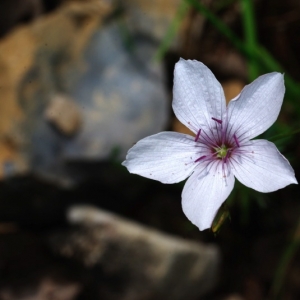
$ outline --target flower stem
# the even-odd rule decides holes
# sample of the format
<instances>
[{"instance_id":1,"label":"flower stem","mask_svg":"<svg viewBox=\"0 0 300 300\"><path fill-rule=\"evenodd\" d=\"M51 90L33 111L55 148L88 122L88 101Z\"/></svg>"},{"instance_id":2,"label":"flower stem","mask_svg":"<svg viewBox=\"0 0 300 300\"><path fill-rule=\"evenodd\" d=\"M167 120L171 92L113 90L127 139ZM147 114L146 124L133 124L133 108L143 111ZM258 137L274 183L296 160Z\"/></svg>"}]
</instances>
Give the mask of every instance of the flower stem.
<instances>
[{"instance_id":1,"label":"flower stem","mask_svg":"<svg viewBox=\"0 0 300 300\"><path fill-rule=\"evenodd\" d=\"M188 4L183 0L180 4L177 11L175 16L167 30L167 31L154 56L154 60L160 61L165 55L171 44L178 30L182 20L186 14L188 10Z\"/></svg>"},{"instance_id":2,"label":"flower stem","mask_svg":"<svg viewBox=\"0 0 300 300\"><path fill-rule=\"evenodd\" d=\"M296 129L296 130L286 133L279 134L275 135L272 137L271 137L267 139L273 142L284 138L289 137L295 134L300 133L300 129Z\"/></svg>"},{"instance_id":3,"label":"flower stem","mask_svg":"<svg viewBox=\"0 0 300 300\"><path fill-rule=\"evenodd\" d=\"M253 53L257 47L257 42L256 29L254 13L253 4L252 0L239 0L241 1L242 13L242 18L244 27L245 43L245 44L249 51ZM248 73L250 81L252 81L260 75L259 68L259 66L256 60L255 60L252 55L248 60Z\"/></svg>"}]
</instances>

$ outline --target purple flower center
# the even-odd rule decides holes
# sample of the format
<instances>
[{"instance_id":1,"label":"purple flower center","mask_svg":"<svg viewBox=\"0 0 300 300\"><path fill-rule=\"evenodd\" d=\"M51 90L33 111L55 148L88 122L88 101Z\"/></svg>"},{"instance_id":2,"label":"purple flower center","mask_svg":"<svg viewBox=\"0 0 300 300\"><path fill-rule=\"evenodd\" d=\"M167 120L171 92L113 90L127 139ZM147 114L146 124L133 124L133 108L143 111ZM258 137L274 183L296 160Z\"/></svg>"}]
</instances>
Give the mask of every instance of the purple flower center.
<instances>
[{"instance_id":1,"label":"purple flower center","mask_svg":"<svg viewBox=\"0 0 300 300\"><path fill-rule=\"evenodd\" d=\"M222 120L212 117L211 120L215 121L215 125L213 125L199 129L197 133L195 138L195 142L197 142L197 147L199 147L200 156L194 162L196 163L204 161L208 163L216 161L217 162L222 162L223 166L229 162L233 154L241 152L240 147L240 143L236 134L232 132L226 120Z\"/></svg>"}]
</instances>

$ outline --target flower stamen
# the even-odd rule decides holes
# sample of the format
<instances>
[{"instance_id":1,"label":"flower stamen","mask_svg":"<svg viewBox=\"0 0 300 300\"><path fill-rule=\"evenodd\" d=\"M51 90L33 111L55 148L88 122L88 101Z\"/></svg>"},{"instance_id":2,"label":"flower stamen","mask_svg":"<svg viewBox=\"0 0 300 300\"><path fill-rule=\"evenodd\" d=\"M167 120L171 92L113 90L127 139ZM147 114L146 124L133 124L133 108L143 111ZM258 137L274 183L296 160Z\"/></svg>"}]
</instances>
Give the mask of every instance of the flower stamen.
<instances>
[{"instance_id":1,"label":"flower stamen","mask_svg":"<svg viewBox=\"0 0 300 300\"><path fill-rule=\"evenodd\" d=\"M215 140L204 131L203 132L202 136L205 143L209 146L213 147L217 147L217 144Z\"/></svg>"},{"instance_id":2,"label":"flower stamen","mask_svg":"<svg viewBox=\"0 0 300 300\"><path fill-rule=\"evenodd\" d=\"M235 134L234 133L233 137L238 148L239 146L240 148L240 145L237 138Z\"/></svg>"},{"instance_id":3,"label":"flower stamen","mask_svg":"<svg viewBox=\"0 0 300 300\"><path fill-rule=\"evenodd\" d=\"M213 117L211 119L215 121L220 124L222 124L222 120L217 119Z\"/></svg>"},{"instance_id":4,"label":"flower stamen","mask_svg":"<svg viewBox=\"0 0 300 300\"><path fill-rule=\"evenodd\" d=\"M200 128L195 138L195 142L197 142L199 139L201 131L201 130Z\"/></svg>"},{"instance_id":5,"label":"flower stamen","mask_svg":"<svg viewBox=\"0 0 300 300\"><path fill-rule=\"evenodd\" d=\"M198 162L203 159L207 157L205 156L206 155L202 156L195 160L195 162Z\"/></svg>"}]
</instances>

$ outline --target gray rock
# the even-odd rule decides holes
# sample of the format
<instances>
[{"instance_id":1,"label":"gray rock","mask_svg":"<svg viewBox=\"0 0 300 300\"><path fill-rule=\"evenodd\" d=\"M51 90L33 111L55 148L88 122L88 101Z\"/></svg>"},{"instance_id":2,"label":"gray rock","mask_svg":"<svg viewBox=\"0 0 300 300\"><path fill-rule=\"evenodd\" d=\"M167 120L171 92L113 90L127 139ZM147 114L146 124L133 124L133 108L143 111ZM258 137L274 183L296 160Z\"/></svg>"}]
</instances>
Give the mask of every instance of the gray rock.
<instances>
[{"instance_id":1,"label":"gray rock","mask_svg":"<svg viewBox=\"0 0 300 300\"><path fill-rule=\"evenodd\" d=\"M68 214L68 220L74 226L69 231L54 233L50 239L51 248L57 253L65 257L75 259L89 268L98 268L101 275L98 279L99 293L105 300L126 300L161 299L176 300L187 299L191 300L198 299L202 295L211 290L216 282L220 258L220 254L215 245L205 245L164 234L129 221L117 216L90 206L77 206L70 208Z\"/></svg>"},{"instance_id":2,"label":"gray rock","mask_svg":"<svg viewBox=\"0 0 300 300\"><path fill-rule=\"evenodd\" d=\"M168 120L167 100L162 65L151 61L156 48L150 38L144 39L137 34L132 36L134 47L129 46L124 37L124 29L117 18L103 25L114 9L106 0L68 1L52 14L16 30L4 40L0 42L0 64L1 68L0 81L0 98L7 100L0 103L0 179L29 172L64 185L76 182L83 174L80 169L76 172L68 170L68 164L107 160L113 152L118 152L120 160L124 158L128 149L141 138L162 130ZM66 100L62 106L54 99L63 94Z\"/></svg>"},{"instance_id":3,"label":"gray rock","mask_svg":"<svg viewBox=\"0 0 300 300\"><path fill-rule=\"evenodd\" d=\"M115 23L95 33L85 54L87 67L87 72L83 73L70 93L82 108L83 118L83 128L75 139L66 143L63 153L64 159L74 159L78 160L91 159L106 159L116 147L122 160L129 148L141 138L160 131L164 128L168 117L167 108L167 95L165 89L164 74L161 65L154 63L151 59L155 50L154 46L147 40L135 38L132 51L127 47L122 37L121 28Z\"/></svg>"},{"instance_id":4,"label":"gray rock","mask_svg":"<svg viewBox=\"0 0 300 300\"><path fill-rule=\"evenodd\" d=\"M124 18L128 27L129 31L133 33L138 33L150 37L158 43L160 43L165 36L168 29L171 23L174 19L178 9L181 2L180 0L163 0L165 1L157 0L148 1L140 0L129 0L125 1L119 0L112 0L123 9L124 13ZM172 42L172 46L177 45L179 41L179 37L177 34ZM181 24L181 29L185 26Z\"/></svg>"}]
</instances>

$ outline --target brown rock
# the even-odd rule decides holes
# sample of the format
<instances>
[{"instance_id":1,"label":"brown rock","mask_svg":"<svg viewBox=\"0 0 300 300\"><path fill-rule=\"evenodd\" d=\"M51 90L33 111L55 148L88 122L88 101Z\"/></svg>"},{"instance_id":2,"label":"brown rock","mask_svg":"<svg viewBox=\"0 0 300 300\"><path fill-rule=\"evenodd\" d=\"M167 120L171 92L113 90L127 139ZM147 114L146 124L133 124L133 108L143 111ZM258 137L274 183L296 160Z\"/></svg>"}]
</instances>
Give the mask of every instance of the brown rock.
<instances>
[{"instance_id":1,"label":"brown rock","mask_svg":"<svg viewBox=\"0 0 300 300\"><path fill-rule=\"evenodd\" d=\"M55 12L37 20L33 23L27 26L17 28L4 37L0 43L0 134L0 179L12 175L19 174L31 169L30 161L32 161L29 151L31 139L30 132L36 125L33 115L37 108L36 104L45 105L45 95L57 94L57 88L48 82L52 75L49 70L55 66L59 66L58 74L71 78L68 72L84 67L82 53L93 34L101 22L111 11L111 7L104 1L98 1L68 2ZM61 64L51 64L51 59L62 60ZM64 82L63 90L68 87L69 82ZM31 124L27 125L30 119ZM71 130L64 127L64 130ZM68 63L71 67L67 68Z\"/></svg>"},{"instance_id":2,"label":"brown rock","mask_svg":"<svg viewBox=\"0 0 300 300\"><path fill-rule=\"evenodd\" d=\"M158 0L149 1L137 0L128 0L123 2L127 22L128 26L132 32L137 32L146 35L150 36L156 40L160 41L166 36L166 32L174 18L177 11L179 5L181 1L179 0L166 0L162 1Z\"/></svg>"},{"instance_id":3,"label":"brown rock","mask_svg":"<svg viewBox=\"0 0 300 300\"><path fill-rule=\"evenodd\" d=\"M84 173L70 171L70 165L81 164L88 160L100 161L110 159L114 153L118 153L118 158L123 159L129 148L142 137L161 131L168 117L167 104L167 95L164 83L164 71L161 63L152 61L157 45L151 37L156 12L158 14L159 32L165 28L176 10L172 8L165 17L164 12L178 0L169 0L157 10L155 6L141 2L125 2L125 14L132 25L145 21L133 29L131 36L134 47L134 55L129 50L124 37L124 29L112 18L102 26L103 21L112 16L111 12L119 6L119 1L93 0L84 1L67 1L52 13L13 31L0 42L0 99L5 99L0 105L0 179L28 171L48 181L54 181L59 184L75 184ZM141 32L144 25L150 30L141 40ZM69 100L57 100L57 95L62 95ZM139 22L134 19L136 7L138 11ZM149 17L144 15L149 8Z\"/></svg>"},{"instance_id":4,"label":"brown rock","mask_svg":"<svg viewBox=\"0 0 300 300\"><path fill-rule=\"evenodd\" d=\"M70 99L67 95L57 94L51 100L45 112L45 116L48 121L54 126L63 134L68 136L73 135L78 131L81 125L82 121L80 110L78 106L74 101L75 100Z\"/></svg>"}]
</instances>

